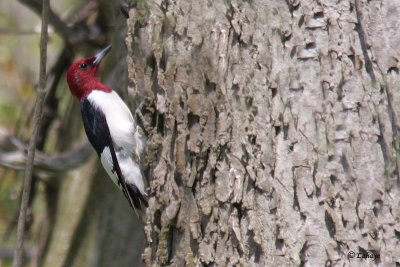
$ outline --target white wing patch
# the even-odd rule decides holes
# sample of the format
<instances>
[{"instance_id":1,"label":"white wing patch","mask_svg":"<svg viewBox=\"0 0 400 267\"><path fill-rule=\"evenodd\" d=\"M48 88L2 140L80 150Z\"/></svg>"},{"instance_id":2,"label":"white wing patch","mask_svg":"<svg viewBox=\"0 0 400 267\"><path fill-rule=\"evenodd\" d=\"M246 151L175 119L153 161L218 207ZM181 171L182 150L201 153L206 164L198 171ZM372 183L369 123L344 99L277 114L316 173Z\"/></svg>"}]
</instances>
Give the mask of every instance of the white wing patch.
<instances>
[{"instance_id":1,"label":"white wing patch","mask_svg":"<svg viewBox=\"0 0 400 267\"><path fill-rule=\"evenodd\" d=\"M121 156L121 154L117 152L116 154L121 171L125 177L126 182L129 184L134 184L142 194L146 196L147 195L145 191L144 184L140 168L139 167L130 157L125 157Z\"/></svg>"},{"instance_id":2,"label":"white wing patch","mask_svg":"<svg viewBox=\"0 0 400 267\"><path fill-rule=\"evenodd\" d=\"M123 101L118 94L113 91L107 93L99 90L94 90L89 94L87 99L91 102L91 104L99 108L104 114L106 118L109 130L112 138L117 147L121 147L125 149L128 149L131 154L134 150L135 144L134 136L136 129L135 122L131 113L129 109Z\"/></svg>"},{"instance_id":3,"label":"white wing patch","mask_svg":"<svg viewBox=\"0 0 400 267\"><path fill-rule=\"evenodd\" d=\"M144 138L138 130L132 115L129 109L117 93L113 91L108 93L98 90L93 90L87 97L91 104L101 109L105 116L112 140L119 166L126 183L135 185L138 190L145 196L148 194L146 194L142 174L138 165L132 158L133 153L139 159L144 147ZM118 184L119 180L116 171L113 172L113 163L110 149L106 146L101 155L101 161L104 168L115 184L122 190L122 186Z\"/></svg>"},{"instance_id":4,"label":"white wing patch","mask_svg":"<svg viewBox=\"0 0 400 267\"><path fill-rule=\"evenodd\" d=\"M104 168L111 179L116 185L121 191L122 189L122 185L118 182L119 180L116 171L114 170L112 158L111 153L109 147L105 147L103 151L100 156L101 161L103 168Z\"/></svg>"}]
</instances>

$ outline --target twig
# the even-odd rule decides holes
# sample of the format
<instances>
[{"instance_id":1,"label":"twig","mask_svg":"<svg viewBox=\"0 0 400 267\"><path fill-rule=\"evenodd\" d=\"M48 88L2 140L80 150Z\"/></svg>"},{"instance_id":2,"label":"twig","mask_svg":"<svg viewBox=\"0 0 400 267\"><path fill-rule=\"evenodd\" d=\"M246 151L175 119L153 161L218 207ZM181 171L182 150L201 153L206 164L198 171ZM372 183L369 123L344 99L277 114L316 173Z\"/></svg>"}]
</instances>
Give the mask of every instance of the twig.
<instances>
[{"instance_id":1,"label":"twig","mask_svg":"<svg viewBox=\"0 0 400 267\"><path fill-rule=\"evenodd\" d=\"M28 205L31 185L33 165L37 137L41 121L43 106L46 94L46 74L47 52L48 30L49 0L43 0L42 19L40 46L40 64L39 85L37 91L37 97L35 107L33 124L33 130L28 149L28 156L25 173L21 205L18 223L17 234L17 239L13 267L20 267L23 261L25 226Z\"/></svg>"},{"instance_id":2,"label":"twig","mask_svg":"<svg viewBox=\"0 0 400 267\"><path fill-rule=\"evenodd\" d=\"M87 27L87 25L80 25L88 16L92 14L93 10L93 1L87 1L87 4L84 4L80 10L75 12L74 11L74 15L78 14L79 16L70 20L74 22L73 26L68 26L49 6L49 23L60 36L69 44L73 46L83 43L99 46L104 46L106 40L104 32L97 25L94 27ZM40 15L43 5L42 0L17 0L21 3L29 8L37 14Z\"/></svg>"},{"instance_id":3,"label":"twig","mask_svg":"<svg viewBox=\"0 0 400 267\"><path fill-rule=\"evenodd\" d=\"M91 155L93 155L94 150L93 149L88 141L84 141L77 147L71 150L53 155L49 155L38 151L35 152L35 158L33 164L33 173L38 174L55 174L64 172L78 167L88 160ZM24 151L16 151L2 152L0 146L0 166L2 166L16 170L23 170L26 165L28 159Z\"/></svg>"}]
</instances>

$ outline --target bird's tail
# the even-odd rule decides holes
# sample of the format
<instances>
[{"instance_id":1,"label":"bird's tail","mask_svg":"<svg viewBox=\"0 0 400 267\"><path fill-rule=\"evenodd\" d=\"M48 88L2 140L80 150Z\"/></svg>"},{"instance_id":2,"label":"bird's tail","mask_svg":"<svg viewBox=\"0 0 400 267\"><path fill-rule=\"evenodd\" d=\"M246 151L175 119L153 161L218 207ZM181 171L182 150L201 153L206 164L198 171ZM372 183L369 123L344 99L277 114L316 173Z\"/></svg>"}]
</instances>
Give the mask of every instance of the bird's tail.
<instances>
[{"instance_id":1,"label":"bird's tail","mask_svg":"<svg viewBox=\"0 0 400 267\"><path fill-rule=\"evenodd\" d=\"M119 156L119 164L123 175L125 180L126 190L127 193L126 196L132 207L140 210L144 210L148 205L147 195L145 191L145 187L142 173L137 163L136 163L129 157L123 157Z\"/></svg>"},{"instance_id":2,"label":"bird's tail","mask_svg":"<svg viewBox=\"0 0 400 267\"><path fill-rule=\"evenodd\" d=\"M129 184L127 186L128 192L134 206L134 208L136 208L139 210L144 210L144 208L148 207L148 203L147 194L146 195L141 192L135 185Z\"/></svg>"}]
</instances>

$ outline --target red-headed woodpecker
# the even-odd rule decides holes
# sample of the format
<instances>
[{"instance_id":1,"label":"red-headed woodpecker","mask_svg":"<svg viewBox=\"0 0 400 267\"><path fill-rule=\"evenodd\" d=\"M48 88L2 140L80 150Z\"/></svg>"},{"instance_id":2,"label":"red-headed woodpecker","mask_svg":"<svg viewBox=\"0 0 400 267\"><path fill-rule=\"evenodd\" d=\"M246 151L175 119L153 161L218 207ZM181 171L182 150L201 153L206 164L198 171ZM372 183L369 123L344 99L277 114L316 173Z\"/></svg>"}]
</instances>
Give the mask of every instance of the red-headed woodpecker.
<instances>
[{"instance_id":1,"label":"red-headed woodpecker","mask_svg":"<svg viewBox=\"0 0 400 267\"><path fill-rule=\"evenodd\" d=\"M141 209L142 205L147 206L147 196L141 170L139 164L139 159L143 150L144 142L144 138L139 131L139 127L133 117L129 109L117 93L110 88L99 81L96 76L99 65L107 53L112 49L110 45L93 57L82 59L75 62L70 66L67 72L67 81L71 92L80 102L82 118L87 137L99 156L102 164L108 175L117 186L124 194L133 208Z\"/></svg>"}]
</instances>

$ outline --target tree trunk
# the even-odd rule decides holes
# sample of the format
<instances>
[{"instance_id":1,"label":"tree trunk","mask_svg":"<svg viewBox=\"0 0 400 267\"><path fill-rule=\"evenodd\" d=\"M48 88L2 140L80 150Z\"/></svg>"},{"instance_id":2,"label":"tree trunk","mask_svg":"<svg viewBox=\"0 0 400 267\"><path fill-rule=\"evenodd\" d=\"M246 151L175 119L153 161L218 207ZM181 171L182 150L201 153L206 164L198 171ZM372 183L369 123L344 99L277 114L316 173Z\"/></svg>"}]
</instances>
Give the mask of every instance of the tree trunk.
<instances>
[{"instance_id":1,"label":"tree trunk","mask_svg":"<svg viewBox=\"0 0 400 267\"><path fill-rule=\"evenodd\" d=\"M127 34L129 83L138 95L145 95L152 99L154 110L144 117L153 123L148 142L149 182L151 196L145 229L148 246L143 254L146 266L286 266L303 265L312 266L365 264L365 260L351 258L350 251L377 257L375 263L400 264L399 156L399 89L399 50L400 40L398 16L400 5L395 1L321 1L317 0L261 1L166 1L141 1L130 9ZM374 264L374 259L367 259L368 264Z\"/></svg>"}]
</instances>

